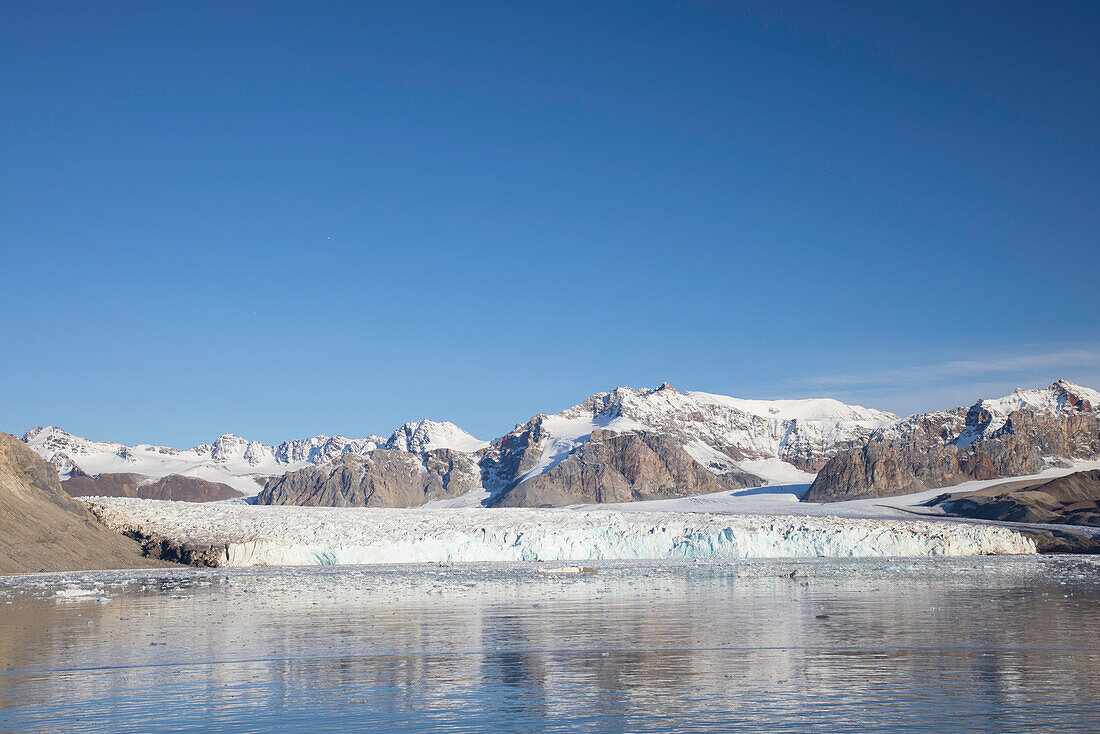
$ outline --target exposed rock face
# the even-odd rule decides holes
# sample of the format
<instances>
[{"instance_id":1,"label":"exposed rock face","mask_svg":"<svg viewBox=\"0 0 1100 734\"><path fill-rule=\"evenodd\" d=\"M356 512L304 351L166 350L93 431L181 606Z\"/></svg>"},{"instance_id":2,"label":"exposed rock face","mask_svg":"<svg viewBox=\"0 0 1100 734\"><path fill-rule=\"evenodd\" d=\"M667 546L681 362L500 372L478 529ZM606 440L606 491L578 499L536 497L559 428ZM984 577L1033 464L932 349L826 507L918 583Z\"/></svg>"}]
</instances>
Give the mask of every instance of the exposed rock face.
<instances>
[{"instance_id":1,"label":"exposed rock face","mask_svg":"<svg viewBox=\"0 0 1100 734\"><path fill-rule=\"evenodd\" d=\"M164 564L142 556L140 548L136 543L100 524L85 507L62 492L56 469L14 436L0 433L0 573L149 567Z\"/></svg>"},{"instance_id":2,"label":"exposed rock face","mask_svg":"<svg viewBox=\"0 0 1100 734\"><path fill-rule=\"evenodd\" d=\"M69 478L61 483L62 489L71 496L109 496L196 502L218 501L244 496L240 492L225 484L207 481L200 478L175 474L159 478L153 478L131 473L106 473L93 477L77 468L73 468Z\"/></svg>"},{"instance_id":3,"label":"exposed rock face","mask_svg":"<svg viewBox=\"0 0 1100 734\"><path fill-rule=\"evenodd\" d=\"M416 455L390 449L378 449L363 455L345 454L333 463L299 470L270 480L257 498L257 504L322 506L413 507L431 500L453 498L480 488L480 474L474 459L470 455L448 449L439 449Z\"/></svg>"},{"instance_id":4,"label":"exposed rock face","mask_svg":"<svg viewBox=\"0 0 1100 734\"><path fill-rule=\"evenodd\" d=\"M1045 468L1049 459L1091 459L1100 457L1100 414L1094 392L1060 380L1045 390L1018 391L997 401L980 401L971 407L918 415L875 433L864 447L839 453L821 470L805 497L807 501L823 502L912 493L978 479L982 480L1036 473Z\"/></svg>"},{"instance_id":5,"label":"exposed rock face","mask_svg":"<svg viewBox=\"0 0 1100 734\"><path fill-rule=\"evenodd\" d=\"M590 439L545 472L524 481L501 497L499 506L542 507L586 503L623 502L707 493L760 484L761 479L747 473L734 471L718 476L709 471L684 450L679 442L671 437L653 433L618 433L602 430L591 433Z\"/></svg>"},{"instance_id":6,"label":"exposed rock face","mask_svg":"<svg viewBox=\"0 0 1100 734\"><path fill-rule=\"evenodd\" d=\"M514 486L538 465L547 446L554 437L544 426L548 418L545 414L539 414L523 425L517 427L510 433L498 439L482 455L479 462L484 485L490 488L497 488L497 493Z\"/></svg>"}]
</instances>

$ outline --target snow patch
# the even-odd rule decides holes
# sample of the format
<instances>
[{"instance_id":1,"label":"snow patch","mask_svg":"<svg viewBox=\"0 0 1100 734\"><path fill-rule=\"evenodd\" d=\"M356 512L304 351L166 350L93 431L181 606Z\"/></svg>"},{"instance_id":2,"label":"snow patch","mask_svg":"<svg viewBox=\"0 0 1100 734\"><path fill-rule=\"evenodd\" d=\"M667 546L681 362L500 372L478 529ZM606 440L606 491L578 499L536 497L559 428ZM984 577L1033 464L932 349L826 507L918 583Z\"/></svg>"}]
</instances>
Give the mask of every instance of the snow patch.
<instances>
[{"instance_id":1,"label":"snow patch","mask_svg":"<svg viewBox=\"0 0 1100 734\"><path fill-rule=\"evenodd\" d=\"M701 441L696 440L688 443L683 446L684 451L707 470L719 476L735 471L738 467L737 463L724 454L709 446Z\"/></svg>"},{"instance_id":2,"label":"snow patch","mask_svg":"<svg viewBox=\"0 0 1100 734\"><path fill-rule=\"evenodd\" d=\"M803 471L788 463L775 458L762 458L745 460L739 463L742 469L765 480L769 485L782 485L807 484L812 483L817 474Z\"/></svg>"}]
</instances>

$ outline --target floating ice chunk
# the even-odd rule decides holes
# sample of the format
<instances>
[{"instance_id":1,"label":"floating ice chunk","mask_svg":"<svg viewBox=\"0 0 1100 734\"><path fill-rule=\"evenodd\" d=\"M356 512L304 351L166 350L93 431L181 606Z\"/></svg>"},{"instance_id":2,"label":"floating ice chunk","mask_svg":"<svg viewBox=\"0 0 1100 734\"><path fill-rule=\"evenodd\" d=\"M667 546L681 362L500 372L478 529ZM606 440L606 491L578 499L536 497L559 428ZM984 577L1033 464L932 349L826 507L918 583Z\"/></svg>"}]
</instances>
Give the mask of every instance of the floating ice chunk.
<instances>
[{"instance_id":1,"label":"floating ice chunk","mask_svg":"<svg viewBox=\"0 0 1100 734\"><path fill-rule=\"evenodd\" d=\"M54 593L54 598L60 601L92 601L105 602L111 600L101 588L96 588L88 589L75 586L69 586L64 589L59 590Z\"/></svg>"}]
</instances>

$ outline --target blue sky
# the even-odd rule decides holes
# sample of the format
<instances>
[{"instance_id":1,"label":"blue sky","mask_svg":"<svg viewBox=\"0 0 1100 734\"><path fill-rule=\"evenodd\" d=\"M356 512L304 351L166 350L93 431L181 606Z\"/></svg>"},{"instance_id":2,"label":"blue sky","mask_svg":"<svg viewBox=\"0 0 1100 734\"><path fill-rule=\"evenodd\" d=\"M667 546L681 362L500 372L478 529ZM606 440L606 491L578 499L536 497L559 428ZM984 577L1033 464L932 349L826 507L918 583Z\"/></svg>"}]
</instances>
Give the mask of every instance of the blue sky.
<instances>
[{"instance_id":1,"label":"blue sky","mask_svg":"<svg viewBox=\"0 0 1100 734\"><path fill-rule=\"evenodd\" d=\"M41 3L0 5L0 426L11 433L49 422L97 439L191 445L228 431L267 441L324 433L379 434L420 416L452 420L483 437L498 435L536 412L553 412L611 386L660 384L752 397L830 396L905 413L959 404L1064 377L1100 387L1100 50L1100 6L1094 3L377 3Z\"/></svg>"}]
</instances>

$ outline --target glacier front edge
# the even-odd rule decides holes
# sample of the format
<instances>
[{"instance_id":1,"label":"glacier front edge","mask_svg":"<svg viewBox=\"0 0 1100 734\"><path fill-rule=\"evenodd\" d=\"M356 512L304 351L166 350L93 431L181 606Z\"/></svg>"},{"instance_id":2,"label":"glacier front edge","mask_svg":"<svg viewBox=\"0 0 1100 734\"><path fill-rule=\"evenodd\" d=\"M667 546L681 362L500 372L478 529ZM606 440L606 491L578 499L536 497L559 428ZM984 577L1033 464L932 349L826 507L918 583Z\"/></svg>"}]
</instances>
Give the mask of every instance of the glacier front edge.
<instances>
[{"instance_id":1,"label":"glacier front edge","mask_svg":"<svg viewBox=\"0 0 1100 734\"><path fill-rule=\"evenodd\" d=\"M217 565L240 566L505 561L592 561L604 559L705 559L902 556L953 556L1036 553L1035 543L1014 530L999 526L946 521L902 520L623 511L592 509L386 509L200 504L126 498L84 498L95 514L112 529L140 538L168 539L175 543L209 548Z\"/></svg>"}]
</instances>

